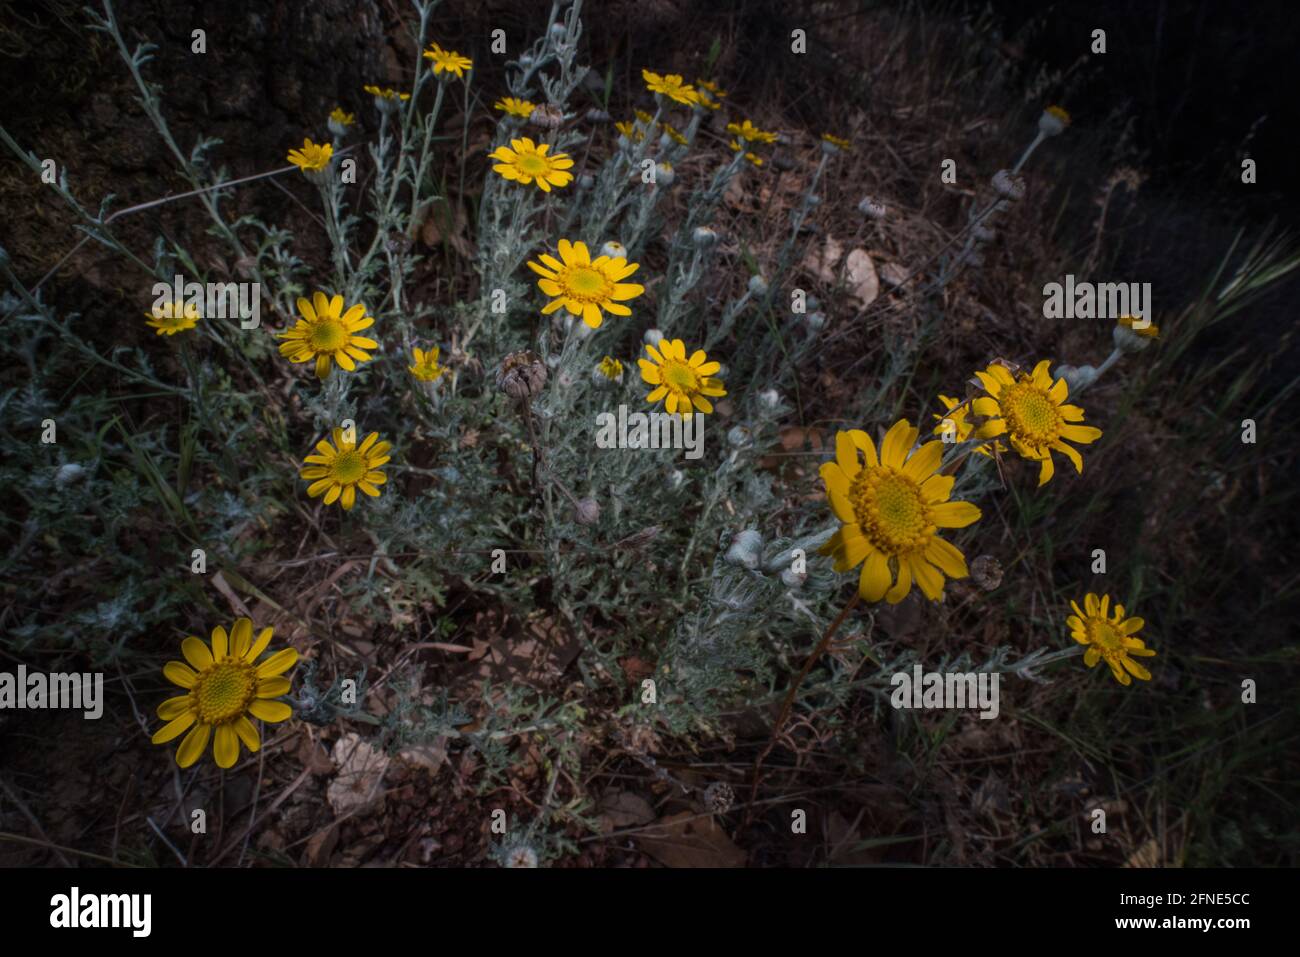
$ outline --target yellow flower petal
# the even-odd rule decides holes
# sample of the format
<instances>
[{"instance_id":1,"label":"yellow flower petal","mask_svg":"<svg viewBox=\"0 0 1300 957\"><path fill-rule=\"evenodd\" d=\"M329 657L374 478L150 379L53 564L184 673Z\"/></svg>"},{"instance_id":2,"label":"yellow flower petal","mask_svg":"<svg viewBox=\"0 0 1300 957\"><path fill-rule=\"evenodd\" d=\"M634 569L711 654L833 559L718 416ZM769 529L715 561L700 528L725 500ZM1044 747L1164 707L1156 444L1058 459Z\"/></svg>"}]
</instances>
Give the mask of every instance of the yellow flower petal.
<instances>
[{"instance_id":1,"label":"yellow flower petal","mask_svg":"<svg viewBox=\"0 0 1300 957\"><path fill-rule=\"evenodd\" d=\"M299 655L295 648L285 648L273 655L257 666L257 674L259 678L266 678L281 674L293 666L297 662Z\"/></svg>"},{"instance_id":2,"label":"yellow flower petal","mask_svg":"<svg viewBox=\"0 0 1300 957\"><path fill-rule=\"evenodd\" d=\"M176 762L182 768L187 768L194 764L202 755L207 745L211 733L212 727L206 724L196 724L183 740L176 754Z\"/></svg>"},{"instance_id":3,"label":"yellow flower petal","mask_svg":"<svg viewBox=\"0 0 1300 957\"><path fill-rule=\"evenodd\" d=\"M238 738L234 729L229 723L216 726L214 745L214 756L216 764L223 769L233 767L238 758L239 751Z\"/></svg>"},{"instance_id":4,"label":"yellow flower petal","mask_svg":"<svg viewBox=\"0 0 1300 957\"><path fill-rule=\"evenodd\" d=\"M186 660L195 670L200 672L212 665L214 661L213 656L208 647L201 639L192 636L184 639L181 646L182 653Z\"/></svg>"},{"instance_id":5,"label":"yellow flower petal","mask_svg":"<svg viewBox=\"0 0 1300 957\"><path fill-rule=\"evenodd\" d=\"M197 673L180 661L169 661L164 665L163 672L166 678L182 688L189 689L193 687L197 680Z\"/></svg>"},{"instance_id":6,"label":"yellow flower petal","mask_svg":"<svg viewBox=\"0 0 1300 957\"><path fill-rule=\"evenodd\" d=\"M255 753L260 750L261 742L256 728L248 718L242 715L233 722L234 730L244 745L250 752Z\"/></svg>"},{"instance_id":7,"label":"yellow flower petal","mask_svg":"<svg viewBox=\"0 0 1300 957\"><path fill-rule=\"evenodd\" d=\"M227 633L223 626L218 625L213 628L211 635L212 657L218 661L227 656L229 647L229 643Z\"/></svg>"},{"instance_id":8,"label":"yellow flower petal","mask_svg":"<svg viewBox=\"0 0 1300 957\"><path fill-rule=\"evenodd\" d=\"M891 579L887 557L878 550L873 549L867 557L860 576L859 587L859 592L863 598L870 602L878 602L885 596L890 587Z\"/></svg>"},{"instance_id":9,"label":"yellow flower petal","mask_svg":"<svg viewBox=\"0 0 1300 957\"><path fill-rule=\"evenodd\" d=\"M284 702L261 699L256 699L249 704L249 713L261 720L271 723L277 723L286 720L292 716L292 708Z\"/></svg>"},{"instance_id":10,"label":"yellow flower petal","mask_svg":"<svg viewBox=\"0 0 1300 957\"><path fill-rule=\"evenodd\" d=\"M196 717L194 713L189 711L185 711L173 719L153 735L150 741L154 744L162 744L173 739L194 724Z\"/></svg>"}]
</instances>

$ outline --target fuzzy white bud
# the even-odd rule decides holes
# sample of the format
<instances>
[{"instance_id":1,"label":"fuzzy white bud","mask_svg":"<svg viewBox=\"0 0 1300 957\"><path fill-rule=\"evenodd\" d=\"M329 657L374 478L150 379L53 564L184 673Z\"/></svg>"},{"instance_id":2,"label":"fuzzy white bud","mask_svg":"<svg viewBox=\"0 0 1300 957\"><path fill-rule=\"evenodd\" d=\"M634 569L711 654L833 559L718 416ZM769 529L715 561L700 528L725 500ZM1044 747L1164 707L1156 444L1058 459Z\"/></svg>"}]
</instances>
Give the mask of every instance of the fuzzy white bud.
<instances>
[{"instance_id":1,"label":"fuzzy white bud","mask_svg":"<svg viewBox=\"0 0 1300 957\"><path fill-rule=\"evenodd\" d=\"M748 529L741 532L734 537L724 557L728 563L755 570L760 564L763 541L762 535L756 530Z\"/></svg>"},{"instance_id":2,"label":"fuzzy white bud","mask_svg":"<svg viewBox=\"0 0 1300 957\"><path fill-rule=\"evenodd\" d=\"M864 215L873 220L882 220L886 217L887 211L887 207L883 203L869 197L864 197L858 204L857 209Z\"/></svg>"},{"instance_id":3,"label":"fuzzy white bud","mask_svg":"<svg viewBox=\"0 0 1300 957\"><path fill-rule=\"evenodd\" d=\"M1055 371L1055 377L1065 380L1070 394L1090 385L1097 380L1097 369L1090 365L1076 367L1069 365L1060 365Z\"/></svg>"},{"instance_id":4,"label":"fuzzy white bud","mask_svg":"<svg viewBox=\"0 0 1300 957\"><path fill-rule=\"evenodd\" d=\"M999 171L992 177L992 186L999 195L1008 200L1017 201L1024 198L1026 191L1024 178L1004 169Z\"/></svg>"},{"instance_id":5,"label":"fuzzy white bud","mask_svg":"<svg viewBox=\"0 0 1300 957\"><path fill-rule=\"evenodd\" d=\"M728 431L727 436L728 443L733 447L737 449L744 449L753 445L753 434L750 429L742 425L738 425L733 427Z\"/></svg>"},{"instance_id":6,"label":"fuzzy white bud","mask_svg":"<svg viewBox=\"0 0 1300 957\"><path fill-rule=\"evenodd\" d=\"M55 476L55 484L59 487L63 487L79 479L84 475L86 470L78 464L74 463L69 463L60 467Z\"/></svg>"}]
</instances>

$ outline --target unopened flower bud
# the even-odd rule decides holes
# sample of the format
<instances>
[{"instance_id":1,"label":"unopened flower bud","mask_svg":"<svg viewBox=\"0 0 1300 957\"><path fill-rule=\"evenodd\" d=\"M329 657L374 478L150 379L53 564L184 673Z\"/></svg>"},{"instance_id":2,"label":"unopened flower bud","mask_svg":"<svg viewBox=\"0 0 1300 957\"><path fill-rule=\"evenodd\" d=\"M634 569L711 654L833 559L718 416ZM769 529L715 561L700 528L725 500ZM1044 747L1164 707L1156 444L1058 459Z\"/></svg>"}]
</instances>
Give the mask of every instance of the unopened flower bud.
<instances>
[{"instance_id":1,"label":"unopened flower bud","mask_svg":"<svg viewBox=\"0 0 1300 957\"><path fill-rule=\"evenodd\" d=\"M599 385L608 386L622 383L624 376L624 368L621 362L607 355L592 369L592 379Z\"/></svg>"},{"instance_id":2,"label":"unopened flower bud","mask_svg":"<svg viewBox=\"0 0 1300 957\"><path fill-rule=\"evenodd\" d=\"M596 523L600 516L600 507L596 500L591 498L585 498L578 501L573 510L574 522L580 525L591 525Z\"/></svg>"},{"instance_id":3,"label":"unopened flower bud","mask_svg":"<svg viewBox=\"0 0 1300 957\"><path fill-rule=\"evenodd\" d=\"M600 251L600 255L612 258L621 258L626 259L627 252L624 246L619 242L612 240L603 244Z\"/></svg>"},{"instance_id":4,"label":"unopened flower bud","mask_svg":"<svg viewBox=\"0 0 1300 957\"><path fill-rule=\"evenodd\" d=\"M512 869L524 869L535 868L539 867L539 859L536 851L530 846L521 844L509 849L505 855L505 867Z\"/></svg>"},{"instance_id":5,"label":"unopened flower bud","mask_svg":"<svg viewBox=\"0 0 1300 957\"><path fill-rule=\"evenodd\" d=\"M998 171L992 179L992 185L998 194L1008 200L1017 201L1024 198L1026 191L1025 180L1020 176L1012 173L1008 170L1003 169Z\"/></svg>"},{"instance_id":6,"label":"unopened flower bud","mask_svg":"<svg viewBox=\"0 0 1300 957\"><path fill-rule=\"evenodd\" d=\"M660 162L655 165L655 180L657 185L667 186L671 186L675 179L675 172L670 163Z\"/></svg>"},{"instance_id":7,"label":"unopened flower bud","mask_svg":"<svg viewBox=\"0 0 1300 957\"><path fill-rule=\"evenodd\" d=\"M1073 393L1095 382L1097 378L1097 370L1091 365L1076 367L1069 365L1060 365L1055 371L1055 377L1065 380L1069 393Z\"/></svg>"},{"instance_id":8,"label":"unopened flower bud","mask_svg":"<svg viewBox=\"0 0 1300 957\"><path fill-rule=\"evenodd\" d=\"M727 436L728 443L733 447L737 449L744 449L753 445L753 435L750 429L742 425L738 425L733 427L728 431Z\"/></svg>"},{"instance_id":9,"label":"unopened flower bud","mask_svg":"<svg viewBox=\"0 0 1300 957\"><path fill-rule=\"evenodd\" d=\"M1051 137L1061 134L1070 124L1069 113L1059 106L1050 106L1044 110L1039 119L1038 128L1041 134L1047 137Z\"/></svg>"},{"instance_id":10,"label":"unopened flower bud","mask_svg":"<svg viewBox=\"0 0 1300 957\"><path fill-rule=\"evenodd\" d=\"M970 564L970 574L973 581L981 588L986 591L992 591L1000 586L1003 576L1003 569L997 559L990 555L980 555Z\"/></svg>"},{"instance_id":11,"label":"unopened flower bud","mask_svg":"<svg viewBox=\"0 0 1300 957\"><path fill-rule=\"evenodd\" d=\"M651 328L646 330L643 336L643 340L646 344L657 347L664 337L663 333L656 328Z\"/></svg>"},{"instance_id":12,"label":"unopened flower bud","mask_svg":"<svg viewBox=\"0 0 1300 957\"><path fill-rule=\"evenodd\" d=\"M710 249L717 243L718 237L717 232L712 228L705 226L695 227L691 237L696 247L700 249Z\"/></svg>"},{"instance_id":13,"label":"unopened flower bud","mask_svg":"<svg viewBox=\"0 0 1300 957\"><path fill-rule=\"evenodd\" d=\"M751 295L759 297L766 295L769 288L766 280L761 274L755 274L749 279L748 286L748 290Z\"/></svg>"},{"instance_id":14,"label":"unopened flower bud","mask_svg":"<svg viewBox=\"0 0 1300 957\"><path fill-rule=\"evenodd\" d=\"M1143 351L1158 337L1158 327L1142 316L1121 316L1112 332L1113 342L1116 348L1127 355Z\"/></svg>"},{"instance_id":15,"label":"unopened flower bud","mask_svg":"<svg viewBox=\"0 0 1300 957\"><path fill-rule=\"evenodd\" d=\"M86 470L80 465L75 463L68 463L60 467L55 476L55 484L59 487L63 487L79 479L84 475Z\"/></svg>"},{"instance_id":16,"label":"unopened flower bud","mask_svg":"<svg viewBox=\"0 0 1300 957\"><path fill-rule=\"evenodd\" d=\"M736 535L724 556L725 562L751 569L757 568L760 563L763 544L763 537L757 530L747 529Z\"/></svg>"},{"instance_id":17,"label":"unopened flower bud","mask_svg":"<svg viewBox=\"0 0 1300 957\"><path fill-rule=\"evenodd\" d=\"M591 189L594 185L594 178L589 174L584 174L577 178L577 187L581 190L586 190Z\"/></svg>"},{"instance_id":18,"label":"unopened flower bud","mask_svg":"<svg viewBox=\"0 0 1300 957\"><path fill-rule=\"evenodd\" d=\"M797 589L802 588L807 579L807 571L795 571L792 567L787 567L781 571L780 578L782 583L791 589Z\"/></svg>"},{"instance_id":19,"label":"unopened flower bud","mask_svg":"<svg viewBox=\"0 0 1300 957\"><path fill-rule=\"evenodd\" d=\"M528 120L531 124L542 129L553 130L558 128L563 124L564 116L562 109L552 104L543 104L535 106Z\"/></svg>"},{"instance_id":20,"label":"unopened flower bud","mask_svg":"<svg viewBox=\"0 0 1300 957\"><path fill-rule=\"evenodd\" d=\"M857 209L864 215L873 220L883 220L887 212L887 207L882 203L870 197L864 197L858 204Z\"/></svg>"}]
</instances>

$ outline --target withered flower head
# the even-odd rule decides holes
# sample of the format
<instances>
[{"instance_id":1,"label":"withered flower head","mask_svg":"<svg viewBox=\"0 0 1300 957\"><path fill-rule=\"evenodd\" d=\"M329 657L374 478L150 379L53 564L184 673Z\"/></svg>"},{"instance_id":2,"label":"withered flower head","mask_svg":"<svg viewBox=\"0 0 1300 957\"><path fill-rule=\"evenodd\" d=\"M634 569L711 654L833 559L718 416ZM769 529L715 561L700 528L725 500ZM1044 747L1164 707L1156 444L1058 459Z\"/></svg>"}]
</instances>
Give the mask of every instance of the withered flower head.
<instances>
[{"instance_id":1,"label":"withered flower head","mask_svg":"<svg viewBox=\"0 0 1300 957\"><path fill-rule=\"evenodd\" d=\"M497 387L511 397L520 400L527 400L540 394L547 380L547 369L541 358L531 351L524 350L509 354L503 361L497 377Z\"/></svg>"}]
</instances>

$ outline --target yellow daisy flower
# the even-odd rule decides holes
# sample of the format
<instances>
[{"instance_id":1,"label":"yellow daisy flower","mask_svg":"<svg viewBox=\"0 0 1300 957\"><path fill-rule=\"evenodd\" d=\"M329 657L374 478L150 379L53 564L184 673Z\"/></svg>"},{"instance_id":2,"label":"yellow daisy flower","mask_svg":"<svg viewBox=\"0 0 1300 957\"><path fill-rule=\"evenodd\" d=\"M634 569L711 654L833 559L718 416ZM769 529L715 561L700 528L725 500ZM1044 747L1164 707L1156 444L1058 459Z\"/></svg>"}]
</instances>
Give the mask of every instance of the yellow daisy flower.
<instances>
[{"instance_id":1,"label":"yellow daisy flower","mask_svg":"<svg viewBox=\"0 0 1300 957\"><path fill-rule=\"evenodd\" d=\"M823 133L821 137L823 142L842 151L846 152L850 150L852 145L850 141L846 139L838 137L828 133Z\"/></svg>"},{"instance_id":2,"label":"yellow daisy flower","mask_svg":"<svg viewBox=\"0 0 1300 957\"><path fill-rule=\"evenodd\" d=\"M630 121L619 121L614 124L617 131L629 140L637 142L644 140L644 131L637 125Z\"/></svg>"},{"instance_id":3,"label":"yellow daisy flower","mask_svg":"<svg viewBox=\"0 0 1300 957\"><path fill-rule=\"evenodd\" d=\"M1039 486L1045 484L1054 475L1053 450L1063 452L1081 474L1083 465L1081 454L1065 441L1088 444L1097 440L1103 433L1095 427L1073 424L1084 421L1084 409L1064 403L1068 395L1068 386L1064 379L1052 380L1048 372L1050 360L1041 360L1030 374L1014 374L1001 363L992 363L987 370L974 373L989 395L976 398L972 404L973 412L988 419L976 431L977 438L992 438L1006 433L1013 449L1024 458L1040 462Z\"/></svg>"},{"instance_id":4,"label":"yellow daisy flower","mask_svg":"<svg viewBox=\"0 0 1300 957\"><path fill-rule=\"evenodd\" d=\"M418 379L422 381L435 381L445 373L446 368L437 364L440 353L440 347L433 345L427 353L418 347L413 349L414 365L408 367L409 371Z\"/></svg>"},{"instance_id":5,"label":"yellow daisy flower","mask_svg":"<svg viewBox=\"0 0 1300 957\"><path fill-rule=\"evenodd\" d=\"M550 192L552 186L563 187L572 182L573 174L567 171L574 165L572 159L565 153L548 154L549 144L536 144L529 138L511 139L511 147L501 146L488 155L498 163L491 168L505 179L526 185L533 183L544 192Z\"/></svg>"},{"instance_id":6,"label":"yellow daisy flower","mask_svg":"<svg viewBox=\"0 0 1300 957\"><path fill-rule=\"evenodd\" d=\"M430 49L423 52L423 57L433 61L432 68L435 75L446 73L453 74L462 80L466 70L472 68L472 60L454 51L446 50L436 43L431 43Z\"/></svg>"},{"instance_id":7,"label":"yellow daisy flower","mask_svg":"<svg viewBox=\"0 0 1300 957\"><path fill-rule=\"evenodd\" d=\"M760 157L752 152L745 152L745 159L756 167L760 167L764 165L764 160ZM732 140L729 145L733 152L740 152L744 149L739 142Z\"/></svg>"},{"instance_id":8,"label":"yellow daisy flower","mask_svg":"<svg viewBox=\"0 0 1300 957\"><path fill-rule=\"evenodd\" d=\"M664 122L663 127L664 132L675 142L683 146L688 146L688 140L684 135L668 124Z\"/></svg>"},{"instance_id":9,"label":"yellow daisy flower","mask_svg":"<svg viewBox=\"0 0 1300 957\"><path fill-rule=\"evenodd\" d=\"M770 144L775 142L777 137L776 133L764 131L754 126L747 118L741 125L733 122L727 124L726 131L732 135L748 143L761 143Z\"/></svg>"},{"instance_id":10,"label":"yellow daisy flower","mask_svg":"<svg viewBox=\"0 0 1300 957\"><path fill-rule=\"evenodd\" d=\"M355 435L349 437L341 427L332 431L333 446L327 438L316 444L317 453L305 457L305 466L300 473L301 478L313 482L306 491L310 497L324 496L324 504L331 505L337 500L346 511L354 506L358 489L368 496L378 497L380 493L378 486L385 484L386 476L379 468L390 461L391 442L377 441L378 433L372 431L358 447L355 442Z\"/></svg>"},{"instance_id":11,"label":"yellow daisy flower","mask_svg":"<svg viewBox=\"0 0 1300 957\"><path fill-rule=\"evenodd\" d=\"M1148 322L1145 327L1136 327L1135 324L1141 320L1140 316L1125 315L1118 318L1117 324L1130 330L1131 332L1140 337L1154 340L1158 338L1159 332L1159 328L1156 324Z\"/></svg>"},{"instance_id":12,"label":"yellow daisy flower","mask_svg":"<svg viewBox=\"0 0 1300 957\"><path fill-rule=\"evenodd\" d=\"M622 377L624 370L622 363L606 354L599 363L598 370L600 374L611 381L617 381Z\"/></svg>"},{"instance_id":13,"label":"yellow daisy flower","mask_svg":"<svg viewBox=\"0 0 1300 957\"><path fill-rule=\"evenodd\" d=\"M561 239L558 244L559 260L547 254L539 255L540 263L529 261L527 266L540 276L537 284L543 293L554 298L541 311L547 316L563 306L573 315L580 316L591 329L599 328L603 320L602 311L621 316L631 315L631 309L620 303L644 294L644 286L621 282L639 268L639 264L629 264L624 257L601 256L592 261L586 244Z\"/></svg>"},{"instance_id":14,"label":"yellow daisy flower","mask_svg":"<svg viewBox=\"0 0 1300 957\"><path fill-rule=\"evenodd\" d=\"M1117 681L1126 686L1131 683L1131 676L1147 682L1152 676L1147 669L1133 660L1133 656L1150 657L1157 655L1155 651L1147 648L1143 640L1135 636L1144 627L1145 621L1140 617L1126 618L1124 607L1117 603L1112 616L1109 612L1110 596L1088 593L1085 597L1083 610L1072 600L1070 604L1074 614L1066 618L1075 642L1089 646L1083 658L1086 665L1093 668L1103 658Z\"/></svg>"},{"instance_id":15,"label":"yellow daisy flower","mask_svg":"<svg viewBox=\"0 0 1300 957\"><path fill-rule=\"evenodd\" d=\"M329 298L322 292L316 291L311 302L299 296L296 304L302 317L294 327L279 334L279 338L288 340L280 345L279 351L293 363L303 363L314 359L317 378L324 379L330 374L331 359L347 371L354 371L357 362L369 361L372 357L364 350L378 349L378 342L354 334L373 325L374 319L366 315L366 307L360 303L343 312L344 299L340 294Z\"/></svg>"},{"instance_id":16,"label":"yellow daisy flower","mask_svg":"<svg viewBox=\"0 0 1300 957\"><path fill-rule=\"evenodd\" d=\"M317 145L309 139L305 139L302 148L290 150L287 157L288 161L305 173L323 170L329 166L333 152L333 146L329 143Z\"/></svg>"},{"instance_id":17,"label":"yellow daisy flower","mask_svg":"<svg viewBox=\"0 0 1300 957\"><path fill-rule=\"evenodd\" d=\"M1053 105L1046 108L1044 112L1052 116L1066 127L1070 124L1071 120L1069 113L1063 108L1059 106Z\"/></svg>"},{"instance_id":18,"label":"yellow daisy flower","mask_svg":"<svg viewBox=\"0 0 1300 957\"><path fill-rule=\"evenodd\" d=\"M942 438L946 430L945 422L952 422L953 442L963 442L970 438L975 426L966 418L971 404L940 394L937 399L945 406L946 414L933 416L937 422L932 434ZM992 443L986 443L975 447L976 453L987 456L993 455L989 445L995 446L997 451L1005 451L1006 447L1002 442L996 441Z\"/></svg>"},{"instance_id":19,"label":"yellow daisy flower","mask_svg":"<svg viewBox=\"0 0 1300 957\"><path fill-rule=\"evenodd\" d=\"M676 102L688 105L695 105L698 101L698 95L692 86L684 83L682 75L662 75L643 69L642 75L647 87L650 92L664 95Z\"/></svg>"},{"instance_id":20,"label":"yellow daisy flower","mask_svg":"<svg viewBox=\"0 0 1300 957\"><path fill-rule=\"evenodd\" d=\"M328 119L334 123L344 128L351 126L355 121L355 115L347 112L336 106L330 113Z\"/></svg>"},{"instance_id":21,"label":"yellow daisy flower","mask_svg":"<svg viewBox=\"0 0 1300 957\"><path fill-rule=\"evenodd\" d=\"M647 128L653 128L655 125L654 117L648 112L639 109L634 111L634 115L637 120Z\"/></svg>"},{"instance_id":22,"label":"yellow daisy flower","mask_svg":"<svg viewBox=\"0 0 1300 957\"><path fill-rule=\"evenodd\" d=\"M410 99L410 93L400 93L391 88L386 87L382 88L374 85L363 85L363 91L373 96L378 100L389 101L398 100L405 101Z\"/></svg>"},{"instance_id":23,"label":"yellow daisy flower","mask_svg":"<svg viewBox=\"0 0 1300 957\"><path fill-rule=\"evenodd\" d=\"M193 328L202 317L197 303L191 302L187 304L174 301L169 301L164 303L154 311L143 313L147 318L147 325L155 329L157 335L173 335Z\"/></svg>"},{"instance_id":24,"label":"yellow daisy flower","mask_svg":"<svg viewBox=\"0 0 1300 957\"><path fill-rule=\"evenodd\" d=\"M186 690L187 694L166 700L157 708L158 717L167 722L151 739L154 744L166 743L188 730L176 753L176 763L183 768L191 767L203 754L210 738L215 738L213 752L217 766L230 769L238 759L240 741L251 753L260 750L260 735L248 716L270 723L286 721L293 714L289 704L275 700L290 691L290 681L282 675L298 660L298 651L287 647L257 664L257 658L268 648L274 629L264 627L253 641L253 622L247 618L236 619L229 635L221 625L211 631L211 649L199 637L186 637L180 646L186 662L171 660L162 669L166 679Z\"/></svg>"},{"instance_id":25,"label":"yellow daisy flower","mask_svg":"<svg viewBox=\"0 0 1300 957\"><path fill-rule=\"evenodd\" d=\"M530 119L535 106L532 102L512 97L503 97L494 104L494 108L504 112L508 115L524 119Z\"/></svg>"},{"instance_id":26,"label":"yellow daisy flower","mask_svg":"<svg viewBox=\"0 0 1300 957\"><path fill-rule=\"evenodd\" d=\"M683 339L662 339L657 348L647 343L644 348L653 361L642 358L638 362L643 381L656 386L646 397L647 402L653 404L663 399L667 413L679 413L688 419L692 414L692 406L704 413L713 413L713 406L707 397L718 397L726 395L722 381L713 377L721 368L720 363L708 360L704 349L696 350L688 360Z\"/></svg>"},{"instance_id":27,"label":"yellow daisy flower","mask_svg":"<svg viewBox=\"0 0 1300 957\"><path fill-rule=\"evenodd\" d=\"M712 110L718 110L722 104L718 101L726 97L727 93L719 88L716 83L704 80L697 80L695 84L696 88L697 101L700 105Z\"/></svg>"},{"instance_id":28,"label":"yellow daisy flower","mask_svg":"<svg viewBox=\"0 0 1300 957\"><path fill-rule=\"evenodd\" d=\"M822 465L820 471L833 512L843 525L819 551L833 556L835 570L842 573L863 563L858 590L866 601L897 603L907 595L914 580L929 600L942 600L945 577L957 579L969 576L962 551L938 536L938 529L966 527L981 518L981 510L971 503L948 501L955 478L937 473L942 461L943 442L932 441L909 453L920 431L901 419L889 429L878 450L865 430L837 431L835 460Z\"/></svg>"}]
</instances>

